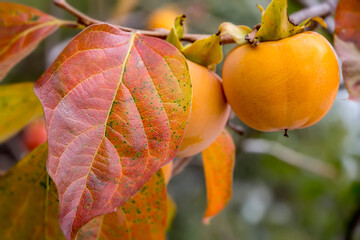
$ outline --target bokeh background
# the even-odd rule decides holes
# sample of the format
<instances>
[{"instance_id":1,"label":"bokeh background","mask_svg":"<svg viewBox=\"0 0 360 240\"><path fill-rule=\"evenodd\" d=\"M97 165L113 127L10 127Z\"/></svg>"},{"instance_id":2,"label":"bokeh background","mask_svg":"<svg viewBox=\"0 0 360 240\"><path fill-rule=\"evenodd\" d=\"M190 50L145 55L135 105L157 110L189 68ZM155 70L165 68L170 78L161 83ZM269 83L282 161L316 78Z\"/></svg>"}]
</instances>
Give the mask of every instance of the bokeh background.
<instances>
[{"instance_id":1,"label":"bokeh background","mask_svg":"<svg viewBox=\"0 0 360 240\"><path fill-rule=\"evenodd\" d=\"M349 232L353 232L353 239L360 239L360 228L355 226L360 214L360 180L359 176L360 152L360 104L347 100L347 93L342 84L334 105L326 117L316 125L305 129L289 132L290 138L285 138L281 132L263 133L249 129L236 118L231 119L232 123L243 126L246 134L240 135L231 131L236 143L237 151L234 175L233 196L227 208L213 219L208 226L202 224L201 219L206 207L206 194L201 155L195 157L185 170L171 180L168 190L177 205L177 214L167 236L169 240L315 240L348 239ZM179 0L175 1L165 0L68 0L72 5L91 16L98 19L126 26L142 29L149 28L149 17L157 10L164 8L187 15L186 26L187 32L211 34L217 32L220 23L227 21L252 27L260 22L261 15L255 4L259 3L266 7L270 0ZM76 30L61 29L43 42L40 47L11 71L2 84L36 80L52 62L70 39L80 31ZM26 151L18 135L0 146L0 171L4 172L25 155ZM71 15L53 5L50 0L17 0L11 1L32 6L63 19L74 19ZM289 13L320 2L315 0L289 0ZM329 30L317 29L332 42L333 19L331 15L327 19ZM236 45L227 45L223 48L226 53ZM221 63L216 69L221 75Z\"/></svg>"}]
</instances>

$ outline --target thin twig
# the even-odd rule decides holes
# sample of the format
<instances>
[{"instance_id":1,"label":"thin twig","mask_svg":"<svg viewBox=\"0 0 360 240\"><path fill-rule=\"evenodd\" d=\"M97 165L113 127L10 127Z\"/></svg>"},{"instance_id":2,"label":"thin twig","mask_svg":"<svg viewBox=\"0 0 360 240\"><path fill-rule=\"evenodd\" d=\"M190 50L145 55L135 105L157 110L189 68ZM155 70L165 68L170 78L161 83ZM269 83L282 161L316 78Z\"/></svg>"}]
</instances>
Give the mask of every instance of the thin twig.
<instances>
[{"instance_id":1,"label":"thin twig","mask_svg":"<svg viewBox=\"0 0 360 240\"><path fill-rule=\"evenodd\" d=\"M235 124L230 121L228 121L227 124L228 127L236 133L240 135L244 135L245 133L245 131L243 127L239 125Z\"/></svg>"},{"instance_id":2,"label":"thin twig","mask_svg":"<svg viewBox=\"0 0 360 240\"><path fill-rule=\"evenodd\" d=\"M176 175L177 175L183 171L186 166L190 163L193 158L193 156L191 156L189 157L179 158L174 161L173 166L172 173L172 177Z\"/></svg>"},{"instance_id":3,"label":"thin twig","mask_svg":"<svg viewBox=\"0 0 360 240\"><path fill-rule=\"evenodd\" d=\"M69 4L68 4L66 0L53 0L54 4L61 8L65 9L67 11L71 14L78 18L78 22L87 26L98 23L100 23L102 22L92 18L91 18L88 16L79 11Z\"/></svg>"},{"instance_id":4,"label":"thin twig","mask_svg":"<svg viewBox=\"0 0 360 240\"><path fill-rule=\"evenodd\" d=\"M269 154L288 164L292 165L296 167L316 174L324 177L332 179L336 178L338 174L336 169L333 166L313 157L302 154L276 142L262 139L248 139L243 142L242 148L245 152L258 153Z\"/></svg>"},{"instance_id":5,"label":"thin twig","mask_svg":"<svg viewBox=\"0 0 360 240\"><path fill-rule=\"evenodd\" d=\"M329 0L317 5L309 7L294 13L290 15L290 20L296 24L298 24L306 20L307 19L314 17L325 17L329 15L333 12L334 12L336 7L337 3L338 0Z\"/></svg>"},{"instance_id":6,"label":"thin twig","mask_svg":"<svg viewBox=\"0 0 360 240\"><path fill-rule=\"evenodd\" d=\"M309 18L317 16L326 16L333 12L335 8L333 4L335 1L335 6L337 0L328 0L327 2L320 4L316 6L304 9L298 12L291 15L290 18L295 23L299 23ZM59 7L67 11L73 15L78 18L78 22L86 26L93 25L91 24L101 23L101 21L92 18L79 11L73 7L64 0L53 0L54 3ZM170 32L167 30L143 30L125 27L123 26L116 26L121 30L127 32L136 32L145 35L165 39ZM209 37L211 35L205 34L184 34L182 41L193 42L197 40ZM221 43L224 44L235 43L231 36L227 35L223 35L221 38Z\"/></svg>"}]
</instances>

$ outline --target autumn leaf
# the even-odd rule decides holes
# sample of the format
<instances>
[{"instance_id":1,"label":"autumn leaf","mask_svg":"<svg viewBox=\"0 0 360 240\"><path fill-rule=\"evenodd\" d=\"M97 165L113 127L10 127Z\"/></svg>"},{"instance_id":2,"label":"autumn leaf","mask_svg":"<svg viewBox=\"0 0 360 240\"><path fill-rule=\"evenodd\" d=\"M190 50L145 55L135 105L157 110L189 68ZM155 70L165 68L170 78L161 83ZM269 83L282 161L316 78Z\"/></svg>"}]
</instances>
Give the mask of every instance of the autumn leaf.
<instances>
[{"instance_id":1,"label":"autumn leaf","mask_svg":"<svg viewBox=\"0 0 360 240\"><path fill-rule=\"evenodd\" d=\"M150 179L134 197L128 200L124 206L118 208L115 212L96 217L83 227L79 232L77 240L119 240L117 239L126 240L134 239L139 240L165 240L167 216L167 195L165 179L161 169L155 174Z\"/></svg>"},{"instance_id":2,"label":"autumn leaf","mask_svg":"<svg viewBox=\"0 0 360 240\"><path fill-rule=\"evenodd\" d=\"M19 4L6 2L0 2L0 82L11 69L14 66L33 51L39 43L42 40L55 31L60 26L66 24L66 22L53 17L33 8Z\"/></svg>"},{"instance_id":3,"label":"autumn leaf","mask_svg":"<svg viewBox=\"0 0 360 240\"><path fill-rule=\"evenodd\" d=\"M17 133L25 126L31 121L42 115L42 108L40 103L33 91L33 83L18 83L20 84L2 85L0 87L0 143L1 143L13 136Z\"/></svg>"},{"instance_id":4,"label":"autumn leaf","mask_svg":"<svg viewBox=\"0 0 360 240\"><path fill-rule=\"evenodd\" d=\"M191 100L191 82L185 58L174 46L162 40L133 33L126 33L108 24L99 24L88 27L72 40L52 65L36 83L35 92L42 103L48 132L49 152L47 168L59 191L60 209L59 217L61 227L67 239L73 239L78 229L94 217L114 211L117 207L121 206L140 189L159 168L174 159L189 119Z\"/></svg>"},{"instance_id":5,"label":"autumn leaf","mask_svg":"<svg viewBox=\"0 0 360 240\"><path fill-rule=\"evenodd\" d=\"M203 220L204 223L208 223L212 217L219 213L227 204L231 198L232 192L232 182L235 159L235 146L231 135L224 129L223 131L213 143L206 149L202 153L205 175L207 194L207 208Z\"/></svg>"},{"instance_id":6,"label":"autumn leaf","mask_svg":"<svg viewBox=\"0 0 360 240\"><path fill-rule=\"evenodd\" d=\"M58 212L57 192L55 186L49 177L45 169L48 148L46 142L30 153L6 174L0 177L0 235L2 240L12 240L16 239L29 240L58 240L65 239L59 227L57 218Z\"/></svg>"},{"instance_id":7,"label":"autumn leaf","mask_svg":"<svg viewBox=\"0 0 360 240\"><path fill-rule=\"evenodd\" d=\"M360 23L360 0L340 0L337 7L335 15L335 33L334 38L335 48L340 57L342 61L342 67L345 86L349 93L349 98L353 100L360 100Z\"/></svg>"},{"instance_id":8,"label":"autumn leaf","mask_svg":"<svg viewBox=\"0 0 360 240\"><path fill-rule=\"evenodd\" d=\"M173 198L169 195L167 195L167 223L166 228L168 231L171 227L174 219L176 215L177 210L177 206Z\"/></svg>"}]
</instances>

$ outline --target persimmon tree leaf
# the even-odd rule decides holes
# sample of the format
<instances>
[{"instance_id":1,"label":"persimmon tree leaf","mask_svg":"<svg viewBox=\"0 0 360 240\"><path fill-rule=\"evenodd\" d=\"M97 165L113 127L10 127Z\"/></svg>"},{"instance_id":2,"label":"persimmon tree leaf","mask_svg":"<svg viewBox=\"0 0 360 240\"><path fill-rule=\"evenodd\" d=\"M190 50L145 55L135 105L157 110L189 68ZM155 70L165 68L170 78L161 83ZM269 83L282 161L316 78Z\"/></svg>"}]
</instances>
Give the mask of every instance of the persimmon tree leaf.
<instances>
[{"instance_id":1,"label":"persimmon tree leaf","mask_svg":"<svg viewBox=\"0 0 360 240\"><path fill-rule=\"evenodd\" d=\"M13 136L21 130L25 126L31 121L37 118L42 115L42 109L41 104L34 93L33 88L34 83L18 83L20 84L0 85L0 143L4 142L9 138Z\"/></svg>"},{"instance_id":2,"label":"persimmon tree leaf","mask_svg":"<svg viewBox=\"0 0 360 240\"><path fill-rule=\"evenodd\" d=\"M42 103L48 132L49 154L47 165L48 172L56 184L59 193L60 209L59 217L61 227L67 239L73 239L80 228L94 217L115 211L117 207L121 206L141 188L156 171L175 157L189 119L192 93L191 82L185 58L174 46L160 39L124 32L113 26L106 24L96 24L85 29L71 41L51 66L35 84L35 92Z\"/></svg>"},{"instance_id":3,"label":"persimmon tree leaf","mask_svg":"<svg viewBox=\"0 0 360 240\"><path fill-rule=\"evenodd\" d=\"M211 145L202 152L203 162L205 175L207 194L207 208L203 220L204 223L208 223L210 219L221 211L226 206L232 195L232 182L235 159L235 146L231 136L225 128L222 133L218 137Z\"/></svg>"},{"instance_id":4,"label":"persimmon tree leaf","mask_svg":"<svg viewBox=\"0 0 360 240\"><path fill-rule=\"evenodd\" d=\"M48 146L44 143L26 156L6 174L0 177L0 235L2 240L26 239L41 240L60 240L65 239L60 229L57 218L59 204L58 206L57 190L46 171L46 162Z\"/></svg>"},{"instance_id":5,"label":"persimmon tree leaf","mask_svg":"<svg viewBox=\"0 0 360 240\"><path fill-rule=\"evenodd\" d=\"M114 212L101 216L96 217L83 227L79 232L77 239L80 240L119 240L117 239L126 240L134 239L139 240L165 240L167 216L167 195L165 179L161 169L155 174L154 174L135 196L127 201L124 206L120 207Z\"/></svg>"},{"instance_id":6,"label":"persimmon tree leaf","mask_svg":"<svg viewBox=\"0 0 360 240\"><path fill-rule=\"evenodd\" d=\"M335 35L334 40L335 48L338 54L342 61L342 68L345 86L349 94L350 99L360 101L360 23L360 2L357 0L340 0L337 7L335 15Z\"/></svg>"},{"instance_id":7,"label":"persimmon tree leaf","mask_svg":"<svg viewBox=\"0 0 360 240\"><path fill-rule=\"evenodd\" d=\"M11 68L28 55L36 48L39 42L55 31L60 26L66 24L66 21L59 20L36 9L24 5L6 2L0 2L0 82L11 69Z\"/></svg>"}]
</instances>

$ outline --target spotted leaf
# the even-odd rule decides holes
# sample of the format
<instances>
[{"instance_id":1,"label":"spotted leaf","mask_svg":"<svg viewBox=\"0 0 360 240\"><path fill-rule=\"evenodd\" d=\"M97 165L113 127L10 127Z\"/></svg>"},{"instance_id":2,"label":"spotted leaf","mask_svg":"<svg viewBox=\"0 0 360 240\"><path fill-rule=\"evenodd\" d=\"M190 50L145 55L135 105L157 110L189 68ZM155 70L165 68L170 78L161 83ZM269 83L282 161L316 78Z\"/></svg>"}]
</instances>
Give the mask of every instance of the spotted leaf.
<instances>
[{"instance_id":1,"label":"spotted leaf","mask_svg":"<svg viewBox=\"0 0 360 240\"><path fill-rule=\"evenodd\" d=\"M78 235L78 240L119 240L117 239L128 240L132 239L141 240L165 240L167 216L167 203L166 182L161 169L155 174L150 179L134 197L128 200L124 206L117 209L118 211L97 217L92 220L81 229Z\"/></svg>"},{"instance_id":2,"label":"spotted leaf","mask_svg":"<svg viewBox=\"0 0 360 240\"><path fill-rule=\"evenodd\" d=\"M99 24L88 27L72 40L46 72L35 84L35 92L42 103L48 132L49 154L47 165L48 172L56 184L59 193L60 209L59 217L60 225L67 239L73 239L80 228L94 217L115 211L117 207L121 206L143 186L157 170L174 158L184 133L189 118L191 101L191 82L185 58L178 50L166 41L133 33L126 33L113 26L106 24Z\"/></svg>"},{"instance_id":3,"label":"spotted leaf","mask_svg":"<svg viewBox=\"0 0 360 240\"><path fill-rule=\"evenodd\" d=\"M27 240L61 240L65 239L59 227L57 218L58 212L58 201L56 188L46 171L46 162L48 146L44 143L26 156L14 167L10 171L0 178L0 235L2 240L26 239Z\"/></svg>"}]
</instances>

